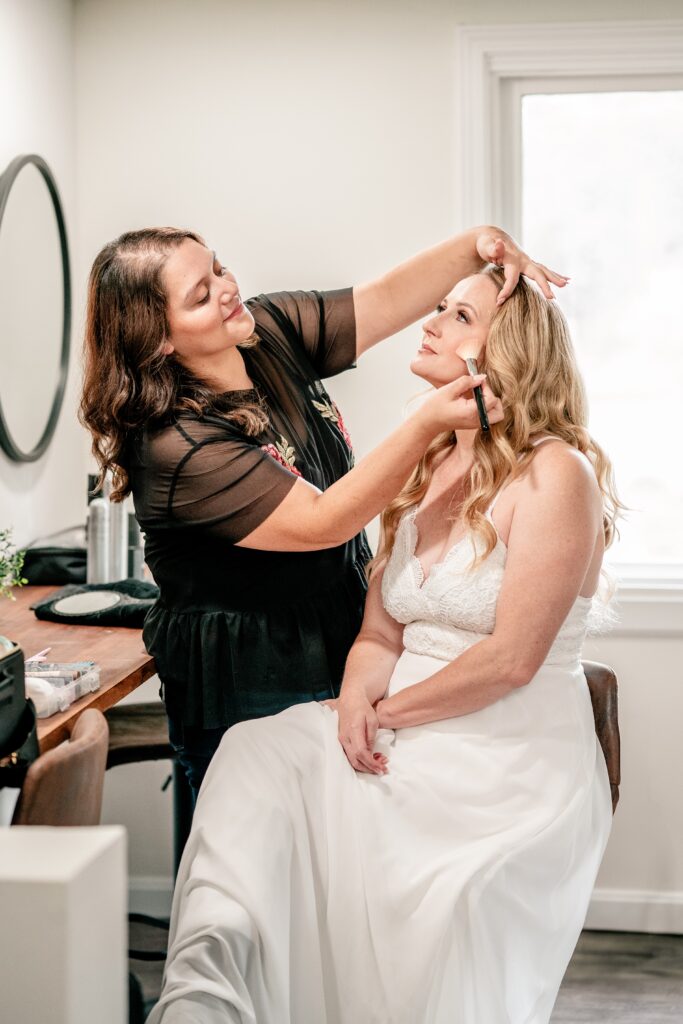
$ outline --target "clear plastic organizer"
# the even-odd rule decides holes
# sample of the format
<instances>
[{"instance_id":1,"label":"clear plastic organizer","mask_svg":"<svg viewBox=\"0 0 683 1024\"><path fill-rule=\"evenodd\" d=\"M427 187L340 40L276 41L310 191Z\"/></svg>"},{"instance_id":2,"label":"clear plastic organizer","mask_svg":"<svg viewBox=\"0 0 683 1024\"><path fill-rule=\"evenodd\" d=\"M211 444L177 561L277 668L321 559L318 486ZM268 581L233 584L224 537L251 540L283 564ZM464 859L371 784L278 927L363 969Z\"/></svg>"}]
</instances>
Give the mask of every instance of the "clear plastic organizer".
<instances>
[{"instance_id":1,"label":"clear plastic organizer","mask_svg":"<svg viewBox=\"0 0 683 1024\"><path fill-rule=\"evenodd\" d=\"M75 701L100 687L100 667L93 661L69 663L55 663L27 661L25 667L26 696L34 702L37 718L46 718L65 710Z\"/></svg>"}]
</instances>

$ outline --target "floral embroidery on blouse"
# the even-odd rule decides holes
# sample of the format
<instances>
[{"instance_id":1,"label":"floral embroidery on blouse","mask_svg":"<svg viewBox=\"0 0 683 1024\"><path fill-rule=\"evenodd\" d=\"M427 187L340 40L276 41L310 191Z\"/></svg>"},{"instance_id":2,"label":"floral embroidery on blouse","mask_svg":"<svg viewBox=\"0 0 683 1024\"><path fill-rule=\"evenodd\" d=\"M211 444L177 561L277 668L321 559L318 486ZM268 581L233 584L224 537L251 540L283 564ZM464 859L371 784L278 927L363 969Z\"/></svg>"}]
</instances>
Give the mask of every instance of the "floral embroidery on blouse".
<instances>
[{"instance_id":1,"label":"floral embroidery on blouse","mask_svg":"<svg viewBox=\"0 0 683 1024\"><path fill-rule=\"evenodd\" d=\"M352 451L352 444L350 436L344 422L340 411L336 404L330 400L322 401L313 400L313 405L324 418L329 420L337 426L341 433L349 449Z\"/></svg>"},{"instance_id":2,"label":"floral embroidery on blouse","mask_svg":"<svg viewBox=\"0 0 683 1024\"><path fill-rule=\"evenodd\" d=\"M295 450L281 434L280 439L275 444L271 443L261 446L261 449L268 454L288 470L297 476L302 477L301 471L294 465L296 458Z\"/></svg>"}]
</instances>

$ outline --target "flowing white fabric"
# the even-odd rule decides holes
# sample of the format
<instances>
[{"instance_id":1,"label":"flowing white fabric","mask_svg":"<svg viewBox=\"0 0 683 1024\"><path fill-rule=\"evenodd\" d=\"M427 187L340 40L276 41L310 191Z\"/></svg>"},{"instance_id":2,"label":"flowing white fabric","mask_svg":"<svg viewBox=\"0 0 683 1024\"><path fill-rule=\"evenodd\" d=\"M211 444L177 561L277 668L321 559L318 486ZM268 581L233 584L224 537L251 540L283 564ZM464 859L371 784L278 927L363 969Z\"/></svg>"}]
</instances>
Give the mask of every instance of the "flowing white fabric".
<instances>
[{"instance_id":1,"label":"flowing white fabric","mask_svg":"<svg viewBox=\"0 0 683 1024\"><path fill-rule=\"evenodd\" d=\"M546 1024L583 922L611 825L611 801L605 761L598 741L580 654L591 611L590 599L577 599L547 659L532 681L485 709L456 718L379 735L376 747L388 753L390 773L382 778L353 771L337 739L337 712L319 704L299 705L271 718L237 725L226 734L205 778L177 882L162 996L149 1024ZM384 606L405 626L405 646L388 687L392 694L425 678L492 631L506 553L503 542L476 571L465 571L472 554L469 543L456 546L424 581L415 555L414 522L409 514L402 521L384 584Z\"/></svg>"}]
</instances>

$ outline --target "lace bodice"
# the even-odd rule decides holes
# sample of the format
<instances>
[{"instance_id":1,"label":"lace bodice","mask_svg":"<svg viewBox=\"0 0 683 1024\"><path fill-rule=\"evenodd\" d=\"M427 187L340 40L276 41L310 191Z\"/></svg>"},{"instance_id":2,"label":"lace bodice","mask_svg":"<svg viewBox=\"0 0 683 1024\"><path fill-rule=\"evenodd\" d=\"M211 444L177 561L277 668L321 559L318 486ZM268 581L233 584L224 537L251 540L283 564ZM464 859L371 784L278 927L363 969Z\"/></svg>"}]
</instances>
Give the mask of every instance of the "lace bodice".
<instances>
[{"instance_id":1,"label":"lace bodice","mask_svg":"<svg viewBox=\"0 0 683 1024\"><path fill-rule=\"evenodd\" d=\"M494 631L497 603L505 568L507 549L500 537L490 555L474 569L470 568L474 555L474 546L483 551L483 541L474 535L467 535L452 547L441 561L433 565L426 580L416 553L417 539L416 507L404 513L398 527L393 549L385 570L382 585L383 606L393 618L404 625L403 644L407 651L450 661ZM586 634L600 632L610 617L600 598L577 597L544 662L550 665L573 663L580 660L581 650ZM490 522L495 498L487 513Z\"/></svg>"}]
</instances>

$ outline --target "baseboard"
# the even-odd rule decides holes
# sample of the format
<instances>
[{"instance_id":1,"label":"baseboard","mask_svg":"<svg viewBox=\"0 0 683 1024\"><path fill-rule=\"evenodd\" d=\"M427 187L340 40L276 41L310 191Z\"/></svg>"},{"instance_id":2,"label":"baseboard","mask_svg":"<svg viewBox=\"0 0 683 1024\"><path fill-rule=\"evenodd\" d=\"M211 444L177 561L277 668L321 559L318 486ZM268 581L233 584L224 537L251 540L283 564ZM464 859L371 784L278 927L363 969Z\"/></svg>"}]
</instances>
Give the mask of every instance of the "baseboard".
<instances>
[{"instance_id":1,"label":"baseboard","mask_svg":"<svg viewBox=\"0 0 683 1024\"><path fill-rule=\"evenodd\" d=\"M600 930L671 934L683 934L683 892L669 891L609 889L596 889L593 894L586 919L585 927L590 930ZM173 880L162 876L136 876L129 879L129 910L164 917L170 916Z\"/></svg>"},{"instance_id":2,"label":"baseboard","mask_svg":"<svg viewBox=\"0 0 683 1024\"><path fill-rule=\"evenodd\" d=\"M158 917L170 917L173 887L173 879L162 876L134 876L129 878L129 912L143 913Z\"/></svg>"},{"instance_id":3,"label":"baseboard","mask_svg":"<svg viewBox=\"0 0 683 1024\"><path fill-rule=\"evenodd\" d=\"M683 892L671 891L611 889L598 889L594 890L586 920L585 927L590 930L607 930L667 934L683 934Z\"/></svg>"}]
</instances>

